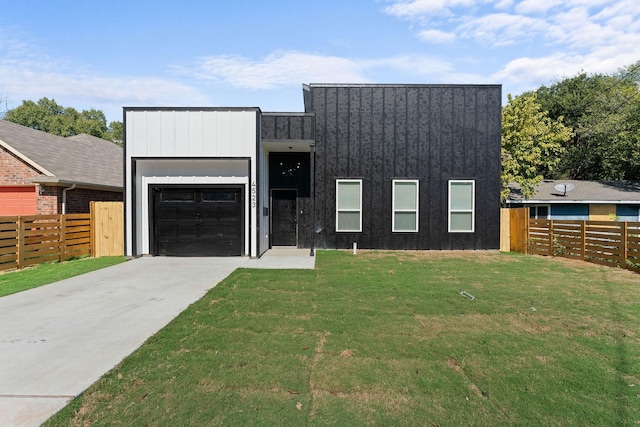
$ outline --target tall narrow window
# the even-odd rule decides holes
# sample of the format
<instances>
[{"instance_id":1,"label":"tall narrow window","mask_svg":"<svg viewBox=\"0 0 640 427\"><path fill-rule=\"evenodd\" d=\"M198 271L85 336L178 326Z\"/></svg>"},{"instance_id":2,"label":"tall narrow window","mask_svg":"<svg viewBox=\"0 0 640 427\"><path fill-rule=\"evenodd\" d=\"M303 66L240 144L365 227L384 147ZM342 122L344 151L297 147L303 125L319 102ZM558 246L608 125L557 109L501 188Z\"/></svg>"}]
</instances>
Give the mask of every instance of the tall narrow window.
<instances>
[{"instance_id":1,"label":"tall narrow window","mask_svg":"<svg viewBox=\"0 0 640 427\"><path fill-rule=\"evenodd\" d=\"M418 180L393 180L393 202L392 232L418 232L418 199L419 195L418 188Z\"/></svg>"},{"instance_id":2,"label":"tall narrow window","mask_svg":"<svg viewBox=\"0 0 640 427\"><path fill-rule=\"evenodd\" d=\"M340 179L336 181L336 231L341 232L362 232L362 180L352 180Z\"/></svg>"},{"instance_id":3,"label":"tall narrow window","mask_svg":"<svg viewBox=\"0 0 640 427\"><path fill-rule=\"evenodd\" d=\"M449 232L474 232L475 216L475 181L471 180L451 180L449 183Z\"/></svg>"}]
</instances>

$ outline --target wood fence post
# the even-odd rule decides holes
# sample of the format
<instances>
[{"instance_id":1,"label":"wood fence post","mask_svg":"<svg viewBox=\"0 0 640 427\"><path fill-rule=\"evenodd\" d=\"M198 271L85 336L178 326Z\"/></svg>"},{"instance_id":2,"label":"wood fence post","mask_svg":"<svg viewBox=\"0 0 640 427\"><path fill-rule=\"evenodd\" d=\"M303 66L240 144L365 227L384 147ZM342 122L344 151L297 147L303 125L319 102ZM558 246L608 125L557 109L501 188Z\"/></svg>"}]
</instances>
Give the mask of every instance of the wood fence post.
<instances>
[{"instance_id":1,"label":"wood fence post","mask_svg":"<svg viewBox=\"0 0 640 427\"><path fill-rule=\"evenodd\" d=\"M66 215L61 214L59 217L60 226L59 227L59 261L64 262L66 258L66 221L65 219Z\"/></svg>"},{"instance_id":2,"label":"wood fence post","mask_svg":"<svg viewBox=\"0 0 640 427\"><path fill-rule=\"evenodd\" d=\"M586 241L587 225L587 221L583 220L581 224L581 259L584 261L586 258Z\"/></svg>"},{"instance_id":3,"label":"wood fence post","mask_svg":"<svg viewBox=\"0 0 640 427\"><path fill-rule=\"evenodd\" d=\"M18 264L17 268L22 270L24 262L24 221L22 216L18 216L16 223L16 227L18 235L18 249L17 247L18 255L17 260Z\"/></svg>"},{"instance_id":4,"label":"wood fence post","mask_svg":"<svg viewBox=\"0 0 640 427\"><path fill-rule=\"evenodd\" d=\"M553 240L553 220L549 220L549 251L548 255L551 256L553 256L553 249L554 245Z\"/></svg>"},{"instance_id":5,"label":"wood fence post","mask_svg":"<svg viewBox=\"0 0 640 427\"><path fill-rule=\"evenodd\" d=\"M530 208L526 206L525 211L525 215L524 224L525 228L524 237L524 254L528 254L529 252L529 241L530 233L529 235L530 229L529 227L530 223Z\"/></svg>"},{"instance_id":6,"label":"wood fence post","mask_svg":"<svg viewBox=\"0 0 640 427\"><path fill-rule=\"evenodd\" d=\"M95 232L94 227L95 229L95 201L91 201L90 204L90 239L90 245L89 243L90 249L89 256L91 257L95 257L95 240L94 236Z\"/></svg>"},{"instance_id":7,"label":"wood fence post","mask_svg":"<svg viewBox=\"0 0 640 427\"><path fill-rule=\"evenodd\" d=\"M627 268L627 264L626 262L627 258L628 242L628 230L627 221L622 222L621 239L621 254L620 258L621 268Z\"/></svg>"}]
</instances>

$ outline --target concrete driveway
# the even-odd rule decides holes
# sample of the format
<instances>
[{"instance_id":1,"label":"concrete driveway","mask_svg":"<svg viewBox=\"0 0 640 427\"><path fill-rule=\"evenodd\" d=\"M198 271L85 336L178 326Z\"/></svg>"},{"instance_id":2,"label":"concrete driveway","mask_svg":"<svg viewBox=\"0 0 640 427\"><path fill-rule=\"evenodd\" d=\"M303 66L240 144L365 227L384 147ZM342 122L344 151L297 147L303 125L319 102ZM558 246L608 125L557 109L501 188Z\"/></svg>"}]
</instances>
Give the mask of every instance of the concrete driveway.
<instances>
[{"instance_id":1,"label":"concrete driveway","mask_svg":"<svg viewBox=\"0 0 640 427\"><path fill-rule=\"evenodd\" d=\"M0 426L37 426L51 416L136 349L148 338L238 267L263 268L313 268L314 257L300 256L303 252L290 251L290 261L283 264L281 258L270 255L257 260L245 258L192 258L144 257L38 288L0 298Z\"/></svg>"}]
</instances>

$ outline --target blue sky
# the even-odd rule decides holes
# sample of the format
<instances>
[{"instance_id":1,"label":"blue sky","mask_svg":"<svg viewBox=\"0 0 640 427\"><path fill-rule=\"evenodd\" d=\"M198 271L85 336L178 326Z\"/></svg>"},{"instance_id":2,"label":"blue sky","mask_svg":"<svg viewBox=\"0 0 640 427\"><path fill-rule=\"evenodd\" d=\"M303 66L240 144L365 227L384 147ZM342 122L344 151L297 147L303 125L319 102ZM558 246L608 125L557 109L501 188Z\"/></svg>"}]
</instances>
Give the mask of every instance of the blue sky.
<instances>
[{"instance_id":1,"label":"blue sky","mask_svg":"<svg viewBox=\"0 0 640 427\"><path fill-rule=\"evenodd\" d=\"M502 83L504 92L516 95L582 71L610 73L640 60L640 2L636 0L365 0L153 0L0 0L0 94L9 109L18 106L26 99L54 98L59 104L80 109L95 108L103 110L109 120L122 120L122 106L258 106L264 111L303 111L301 84L310 83Z\"/></svg>"}]
</instances>

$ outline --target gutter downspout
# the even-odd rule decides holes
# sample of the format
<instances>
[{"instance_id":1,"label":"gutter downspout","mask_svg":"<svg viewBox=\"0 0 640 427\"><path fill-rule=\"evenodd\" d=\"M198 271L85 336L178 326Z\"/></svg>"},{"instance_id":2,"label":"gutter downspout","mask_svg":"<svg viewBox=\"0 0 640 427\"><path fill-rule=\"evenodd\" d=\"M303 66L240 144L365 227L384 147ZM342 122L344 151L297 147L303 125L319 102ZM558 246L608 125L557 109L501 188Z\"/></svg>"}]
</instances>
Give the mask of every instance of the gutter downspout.
<instances>
[{"instance_id":1,"label":"gutter downspout","mask_svg":"<svg viewBox=\"0 0 640 427\"><path fill-rule=\"evenodd\" d=\"M68 187L64 188L62 192L62 214L66 214L66 208L67 192L76 188L76 184L75 183Z\"/></svg>"}]
</instances>

